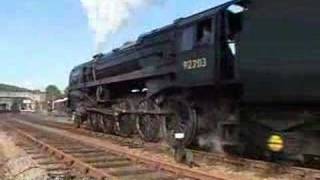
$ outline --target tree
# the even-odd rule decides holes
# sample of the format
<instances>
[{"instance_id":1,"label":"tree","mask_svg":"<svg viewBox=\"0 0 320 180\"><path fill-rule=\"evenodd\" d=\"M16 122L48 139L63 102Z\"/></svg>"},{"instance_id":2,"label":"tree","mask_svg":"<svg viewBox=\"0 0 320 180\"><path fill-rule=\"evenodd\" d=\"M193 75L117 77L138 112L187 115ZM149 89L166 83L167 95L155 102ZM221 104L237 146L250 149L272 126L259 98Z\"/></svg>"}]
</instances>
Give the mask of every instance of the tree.
<instances>
[{"instance_id":1,"label":"tree","mask_svg":"<svg viewBox=\"0 0 320 180\"><path fill-rule=\"evenodd\" d=\"M47 101L52 101L61 97L62 95L60 90L59 90L57 86L53 85L49 85L48 87L47 85L46 91L46 95Z\"/></svg>"}]
</instances>

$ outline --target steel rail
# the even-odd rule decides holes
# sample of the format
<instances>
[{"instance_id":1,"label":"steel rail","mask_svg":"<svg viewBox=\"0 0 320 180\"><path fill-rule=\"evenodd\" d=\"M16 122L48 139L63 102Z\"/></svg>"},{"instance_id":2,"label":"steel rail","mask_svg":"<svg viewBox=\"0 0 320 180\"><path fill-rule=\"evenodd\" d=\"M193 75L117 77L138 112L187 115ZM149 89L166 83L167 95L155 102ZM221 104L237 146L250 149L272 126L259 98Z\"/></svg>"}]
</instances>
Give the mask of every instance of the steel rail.
<instances>
[{"instance_id":1,"label":"steel rail","mask_svg":"<svg viewBox=\"0 0 320 180\"><path fill-rule=\"evenodd\" d=\"M228 155L216 153L205 152L203 151L191 150L194 154L195 159L201 159L198 157L204 157L213 161L218 161L223 163L227 163L235 165L242 167L251 168L253 168L257 170L266 170L272 168L281 170L281 172L291 174L302 177L305 177L313 179L320 179L320 170L295 166L288 166L275 163L258 160L256 160L245 158ZM57 128L60 124L61 123L51 122L55 124L53 125L52 125L44 123L45 127L46 126ZM85 130L81 129L81 132L79 129L79 133L84 134ZM101 133L95 132L95 134L99 134ZM133 156L132 158L138 158L134 156ZM169 170L172 167L168 167ZM66 129L65 127L61 129ZM202 177L205 178L209 178L207 177Z\"/></svg>"},{"instance_id":2,"label":"steel rail","mask_svg":"<svg viewBox=\"0 0 320 180\"><path fill-rule=\"evenodd\" d=\"M141 163L148 166L153 168L152 169L162 170L169 173L173 174L178 177L185 177L193 179L210 180L223 180L228 178L222 173L208 173L204 171L196 169L191 168L187 166L169 162L163 160L158 158L147 157L142 155L138 155L134 153L129 151L125 148L114 144L105 142L101 143L101 140L98 140L95 138L88 137L84 138L82 137L83 135L74 134L67 131L54 128L56 132L57 131L64 131L59 134L75 140L80 141L86 144L106 150L107 152L115 154L123 157L124 156L132 161L137 163ZM22 124L26 126L30 126L34 128L39 129L39 128L35 126L30 124L26 124L27 122L16 121L17 123ZM65 155L61 157L66 157ZM42 125L37 125L40 126ZM75 162L77 161L72 161ZM91 171L94 172L96 171Z\"/></svg>"},{"instance_id":3,"label":"steel rail","mask_svg":"<svg viewBox=\"0 0 320 180\"><path fill-rule=\"evenodd\" d=\"M316 179L320 179L320 170L316 169L300 167L296 166L288 166L280 164L264 161L260 160L256 160L245 158L228 155L220 153L213 153L201 151L193 150L189 150L192 151L196 160L202 159L198 157L202 157L208 159L209 159L215 162L218 161L224 163L226 163L248 168L253 168L257 170L266 170L272 168L276 169L280 169L281 172L296 175L302 177L310 177ZM45 126L57 128L64 129L67 131L71 131L69 129L64 126L60 125L63 123L59 123L50 121L50 124L46 123L36 120L34 120L38 123L42 124ZM76 130L78 129L72 129L72 132L76 133L80 133L87 136L92 135L93 132L96 136L96 134L103 135L103 133L89 131L82 129ZM114 137L120 138L122 138L118 136ZM107 136L113 136L111 135L107 134L109 135Z\"/></svg>"},{"instance_id":4,"label":"steel rail","mask_svg":"<svg viewBox=\"0 0 320 180\"><path fill-rule=\"evenodd\" d=\"M95 178L99 180L105 180L106 178L114 180L118 179L120 179L115 176L112 175L105 170L102 171L86 163L85 163L78 159L48 144L17 128L10 126L10 128L24 137L30 140L35 143L44 151L45 151L70 166L75 168L79 170L84 174Z\"/></svg>"},{"instance_id":5,"label":"steel rail","mask_svg":"<svg viewBox=\"0 0 320 180\"><path fill-rule=\"evenodd\" d=\"M228 155L220 153L213 153L201 151L193 150L192 151L196 159L204 158L204 157L209 160L223 162L243 167L252 168L256 169L257 170L266 170L272 168L281 170L281 172L295 175L304 178L320 180L320 170L316 169L306 168L294 166L291 166L269 162L264 161L260 160L256 160Z\"/></svg>"}]
</instances>

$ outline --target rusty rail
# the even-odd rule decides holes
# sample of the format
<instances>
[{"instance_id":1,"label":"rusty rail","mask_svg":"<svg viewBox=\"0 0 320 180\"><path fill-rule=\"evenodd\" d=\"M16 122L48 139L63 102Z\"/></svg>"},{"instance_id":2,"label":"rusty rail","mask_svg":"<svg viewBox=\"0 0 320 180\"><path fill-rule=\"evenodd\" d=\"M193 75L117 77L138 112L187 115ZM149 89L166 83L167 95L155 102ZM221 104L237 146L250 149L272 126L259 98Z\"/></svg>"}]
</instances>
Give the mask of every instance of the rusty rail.
<instances>
[{"instance_id":1,"label":"rusty rail","mask_svg":"<svg viewBox=\"0 0 320 180\"><path fill-rule=\"evenodd\" d=\"M242 167L251 168L257 170L262 170L264 171L269 169L272 168L279 171L279 172L284 173L292 174L299 177L303 178L320 180L320 170L316 169L306 168L293 166L285 165L269 162L244 158L228 155L220 153L213 153L201 151L193 150L189 150L192 151L196 159L207 158L205 159L210 160L214 162L222 162Z\"/></svg>"},{"instance_id":2,"label":"rusty rail","mask_svg":"<svg viewBox=\"0 0 320 180\"><path fill-rule=\"evenodd\" d=\"M176 178L179 177L183 178L196 179L212 180L217 179L217 180L226 179L216 174L209 174L200 170L192 169L186 166L183 166L150 157L146 157L132 153L115 145L109 144L99 144L98 142L92 141L90 142L84 141L82 142L94 147L98 147L106 151L105 152L117 155L120 157L126 157L132 162L140 164L153 170L160 171L167 173L167 174ZM55 147L38 139L38 138L31 134L22 130L15 128L15 131L33 141L38 144L44 150L61 159L69 165L78 169L82 171L82 173L86 174L101 180L108 178L117 179L117 177L113 176L111 172L102 171L94 167L63 151ZM43 130L36 127L32 127L17 121L11 121L10 123L12 127L12 125L17 123L21 126L25 126L25 128L34 128L33 132L37 129L38 132ZM59 134L69 138L75 138L65 134ZM80 139L73 139L76 140Z\"/></svg>"},{"instance_id":3,"label":"rusty rail","mask_svg":"<svg viewBox=\"0 0 320 180\"><path fill-rule=\"evenodd\" d=\"M10 126L10 130L11 129L18 133L22 136L26 138L39 146L40 149L51 155L70 166L70 167L75 168L79 170L84 174L88 176L93 177L99 180L103 180L107 178L110 179L119 179L114 176L110 174L105 171L101 171L88 164L87 164L72 156L48 144L47 144L31 135L19 129L12 126Z\"/></svg>"},{"instance_id":4,"label":"rusty rail","mask_svg":"<svg viewBox=\"0 0 320 180\"><path fill-rule=\"evenodd\" d=\"M297 176L306 178L315 179L320 179L320 170L316 169L305 168L292 166L286 166L274 163L238 157L225 155L226 154L220 154L200 151L190 150L194 152L195 159L200 160L199 156L209 160L216 162L221 162L243 167L250 169L261 170L267 170L271 168L278 169L283 173L293 174ZM211 176L207 174L200 171L198 172L196 171L190 172L190 168L178 166L176 166L173 164L166 164L166 162L160 162L157 160L153 160L149 158L142 157L138 157L134 154L129 153L124 151L121 151L115 147L110 146L106 148L108 148L116 153L125 154L131 159L140 161L147 164L157 164L158 168L162 168L172 172L177 171L186 176L197 174L200 179L213 179L211 178L219 179L219 178ZM50 122L49 124L37 121L38 122L50 127L51 126L58 128L63 126L58 125L61 123ZM88 135L85 130L77 131L76 132L73 128L72 132L84 134ZM67 132L70 129L63 127ZM94 134L102 134L104 133L99 133L95 132Z\"/></svg>"}]
</instances>

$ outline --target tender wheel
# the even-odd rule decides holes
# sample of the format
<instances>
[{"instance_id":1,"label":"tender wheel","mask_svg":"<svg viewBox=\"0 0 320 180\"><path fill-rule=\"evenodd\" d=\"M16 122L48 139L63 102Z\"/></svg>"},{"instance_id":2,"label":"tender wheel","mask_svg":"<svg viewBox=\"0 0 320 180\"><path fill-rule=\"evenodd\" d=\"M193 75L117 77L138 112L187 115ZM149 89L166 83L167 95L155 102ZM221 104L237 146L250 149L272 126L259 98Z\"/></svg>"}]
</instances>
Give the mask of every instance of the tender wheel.
<instances>
[{"instance_id":1,"label":"tender wheel","mask_svg":"<svg viewBox=\"0 0 320 180\"><path fill-rule=\"evenodd\" d=\"M73 123L75 128L80 128L81 124L81 117L76 115L76 112L73 112L72 115L71 120L72 118Z\"/></svg>"},{"instance_id":2,"label":"tender wheel","mask_svg":"<svg viewBox=\"0 0 320 180\"><path fill-rule=\"evenodd\" d=\"M196 132L197 120L196 113L195 111L188 102L182 99L178 98L173 98L173 97L165 100L164 105L164 109L172 113L172 115L165 118L165 122L163 124L163 128L164 132L163 133L168 144L172 146L176 146L178 143L182 145L187 146L191 144L194 138ZM182 133L184 134L184 138L182 139L180 143L175 139L175 133Z\"/></svg>"},{"instance_id":3,"label":"tender wheel","mask_svg":"<svg viewBox=\"0 0 320 180\"><path fill-rule=\"evenodd\" d=\"M155 115L138 115L136 119L136 127L138 132L140 136L144 141L151 142L158 142L160 139L160 130L164 119L159 116ZM151 100L147 100L143 101L139 104L138 109L144 111L160 111L160 107Z\"/></svg>"},{"instance_id":4,"label":"tender wheel","mask_svg":"<svg viewBox=\"0 0 320 180\"><path fill-rule=\"evenodd\" d=\"M91 130L96 131L100 131L98 122L97 115L96 113L89 113L89 123Z\"/></svg>"},{"instance_id":5,"label":"tender wheel","mask_svg":"<svg viewBox=\"0 0 320 180\"><path fill-rule=\"evenodd\" d=\"M111 119L109 119L105 116L104 115L102 120L103 122L102 128L104 133L111 134L115 133L114 132L114 121Z\"/></svg>"},{"instance_id":6,"label":"tender wheel","mask_svg":"<svg viewBox=\"0 0 320 180\"><path fill-rule=\"evenodd\" d=\"M74 121L74 127L76 128L80 128L81 126L81 119L78 117L76 117Z\"/></svg>"},{"instance_id":7,"label":"tender wheel","mask_svg":"<svg viewBox=\"0 0 320 180\"><path fill-rule=\"evenodd\" d=\"M99 113L96 113L96 124L97 130L95 131L104 132L104 115Z\"/></svg>"},{"instance_id":8,"label":"tender wheel","mask_svg":"<svg viewBox=\"0 0 320 180\"><path fill-rule=\"evenodd\" d=\"M131 135L135 132L135 116L130 114L123 114L118 117L118 118L115 125L115 133L121 136L127 137ZM126 99L122 100L114 107L115 110L119 111L131 111L135 110L133 103Z\"/></svg>"}]
</instances>

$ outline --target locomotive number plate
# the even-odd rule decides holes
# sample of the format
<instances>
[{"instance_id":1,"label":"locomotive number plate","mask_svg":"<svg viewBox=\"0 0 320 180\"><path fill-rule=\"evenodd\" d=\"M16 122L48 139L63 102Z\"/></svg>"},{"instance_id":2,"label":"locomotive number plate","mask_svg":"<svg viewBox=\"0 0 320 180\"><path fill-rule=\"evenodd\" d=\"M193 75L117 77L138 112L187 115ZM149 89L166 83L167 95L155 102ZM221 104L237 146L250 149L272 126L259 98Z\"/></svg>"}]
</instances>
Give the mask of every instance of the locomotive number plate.
<instances>
[{"instance_id":1,"label":"locomotive number plate","mask_svg":"<svg viewBox=\"0 0 320 180\"><path fill-rule=\"evenodd\" d=\"M196 69L203 68L207 66L207 59L205 58L198 58L200 59L195 59L187 60L183 62L183 68L186 70Z\"/></svg>"}]
</instances>

